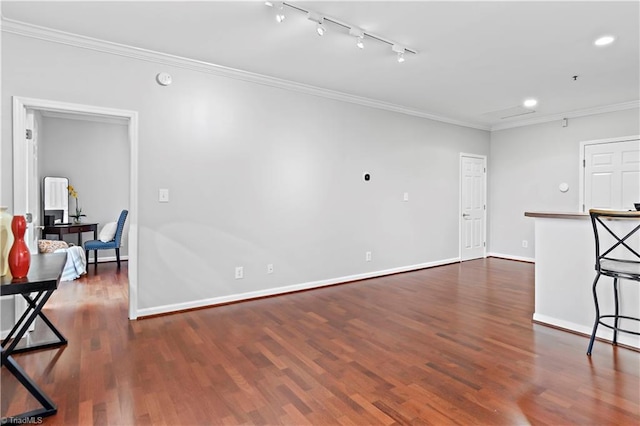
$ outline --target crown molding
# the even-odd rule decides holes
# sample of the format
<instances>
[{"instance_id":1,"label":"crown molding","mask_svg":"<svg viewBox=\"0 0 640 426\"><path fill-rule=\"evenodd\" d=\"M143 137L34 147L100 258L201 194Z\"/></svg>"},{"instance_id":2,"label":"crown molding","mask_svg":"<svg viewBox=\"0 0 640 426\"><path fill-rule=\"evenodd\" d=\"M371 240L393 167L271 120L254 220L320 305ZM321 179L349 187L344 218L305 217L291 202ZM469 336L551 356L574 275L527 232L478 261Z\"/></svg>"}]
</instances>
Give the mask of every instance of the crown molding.
<instances>
[{"instance_id":1,"label":"crown molding","mask_svg":"<svg viewBox=\"0 0 640 426\"><path fill-rule=\"evenodd\" d=\"M422 118L459 126L488 131L495 131L544 123L553 121L637 108L640 108L640 100L531 118L490 125L460 120L382 101L268 76L174 55L88 37L10 19L2 16L0 20L2 32L8 33L110 54L155 63L196 71L306 94Z\"/></svg>"},{"instance_id":2,"label":"crown molding","mask_svg":"<svg viewBox=\"0 0 640 426\"><path fill-rule=\"evenodd\" d=\"M640 108L640 100L637 100L628 102L572 111L568 112L536 117L535 118L525 119L507 123L501 123L491 126L490 130L495 131L544 123L565 119L566 118L573 118L626 110Z\"/></svg>"},{"instance_id":3,"label":"crown molding","mask_svg":"<svg viewBox=\"0 0 640 426\"><path fill-rule=\"evenodd\" d=\"M115 55L150 62L211 74L302 93L374 108L432 120L454 125L488 131L492 129L487 125L459 120L373 99L331 90L250 72L174 55L107 41L35 25L7 18L1 17L2 31L8 33Z\"/></svg>"}]
</instances>

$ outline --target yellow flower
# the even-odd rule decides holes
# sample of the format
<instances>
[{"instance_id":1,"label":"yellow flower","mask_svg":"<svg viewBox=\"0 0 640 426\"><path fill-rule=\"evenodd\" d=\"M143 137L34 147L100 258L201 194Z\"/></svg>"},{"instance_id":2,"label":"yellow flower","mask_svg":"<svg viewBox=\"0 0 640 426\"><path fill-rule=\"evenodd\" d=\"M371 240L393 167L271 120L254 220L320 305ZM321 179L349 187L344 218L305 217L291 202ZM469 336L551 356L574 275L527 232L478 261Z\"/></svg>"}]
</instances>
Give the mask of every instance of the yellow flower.
<instances>
[{"instance_id":1,"label":"yellow flower","mask_svg":"<svg viewBox=\"0 0 640 426\"><path fill-rule=\"evenodd\" d=\"M72 185L69 185L67 188L70 196L77 199L78 197L78 195L76 191Z\"/></svg>"}]
</instances>

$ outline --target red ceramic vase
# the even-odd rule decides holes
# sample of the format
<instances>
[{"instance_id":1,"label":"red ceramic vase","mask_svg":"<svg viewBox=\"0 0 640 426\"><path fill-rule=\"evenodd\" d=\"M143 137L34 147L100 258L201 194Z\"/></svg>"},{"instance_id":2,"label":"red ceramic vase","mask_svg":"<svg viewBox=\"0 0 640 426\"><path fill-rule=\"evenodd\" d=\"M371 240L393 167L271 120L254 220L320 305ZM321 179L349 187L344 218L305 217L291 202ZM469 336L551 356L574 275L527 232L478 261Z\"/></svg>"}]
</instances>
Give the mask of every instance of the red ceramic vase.
<instances>
[{"instance_id":1,"label":"red ceramic vase","mask_svg":"<svg viewBox=\"0 0 640 426\"><path fill-rule=\"evenodd\" d=\"M14 242L10 250L8 257L8 262L12 277L15 279L23 278L27 276L30 265L30 253L28 248L24 239L27 224L24 216L14 216L12 220L11 227L14 238Z\"/></svg>"}]
</instances>

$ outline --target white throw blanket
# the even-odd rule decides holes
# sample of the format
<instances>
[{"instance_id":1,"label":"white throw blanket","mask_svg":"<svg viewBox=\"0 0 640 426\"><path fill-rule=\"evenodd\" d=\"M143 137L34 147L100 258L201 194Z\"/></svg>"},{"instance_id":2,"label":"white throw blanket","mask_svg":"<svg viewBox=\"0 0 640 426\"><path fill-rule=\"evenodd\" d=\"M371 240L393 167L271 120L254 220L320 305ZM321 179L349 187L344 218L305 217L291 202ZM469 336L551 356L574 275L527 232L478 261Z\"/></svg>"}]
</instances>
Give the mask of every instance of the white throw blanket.
<instances>
[{"instance_id":1,"label":"white throw blanket","mask_svg":"<svg viewBox=\"0 0 640 426\"><path fill-rule=\"evenodd\" d=\"M73 246L68 248L56 250L56 252L66 252L67 256L66 263L61 276L61 281L71 281L76 279L86 273L86 263L85 252L83 248L79 246Z\"/></svg>"}]
</instances>

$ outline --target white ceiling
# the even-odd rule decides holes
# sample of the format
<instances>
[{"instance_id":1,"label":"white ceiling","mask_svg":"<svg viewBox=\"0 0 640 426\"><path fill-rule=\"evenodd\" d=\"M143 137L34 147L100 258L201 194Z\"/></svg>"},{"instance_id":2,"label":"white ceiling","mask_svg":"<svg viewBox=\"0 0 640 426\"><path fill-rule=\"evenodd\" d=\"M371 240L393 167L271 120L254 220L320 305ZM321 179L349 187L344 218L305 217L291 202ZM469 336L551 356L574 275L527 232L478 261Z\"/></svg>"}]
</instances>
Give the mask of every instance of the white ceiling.
<instances>
[{"instance_id":1,"label":"white ceiling","mask_svg":"<svg viewBox=\"0 0 640 426\"><path fill-rule=\"evenodd\" d=\"M540 2L464 2L390 1L290 2L359 27L417 50L417 55L407 54L405 63L398 64L389 45L365 38L365 49L357 49L347 30L328 23L326 36L319 37L305 14L286 7L287 19L281 23L275 22L273 9L254 1L221 2L217 1L175 2L158 1L126 2L75 1L71 2L18 2L2 1L2 14L6 18L104 40L166 53L372 99L484 128L494 128L518 120L542 119L585 109L594 109L636 102L640 99L640 1ZM495 112L518 107L528 96L539 100L534 113L504 120ZM618 39L608 47L595 47L593 41L602 34L614 34Z\"/></svg>"}]
</instances>

